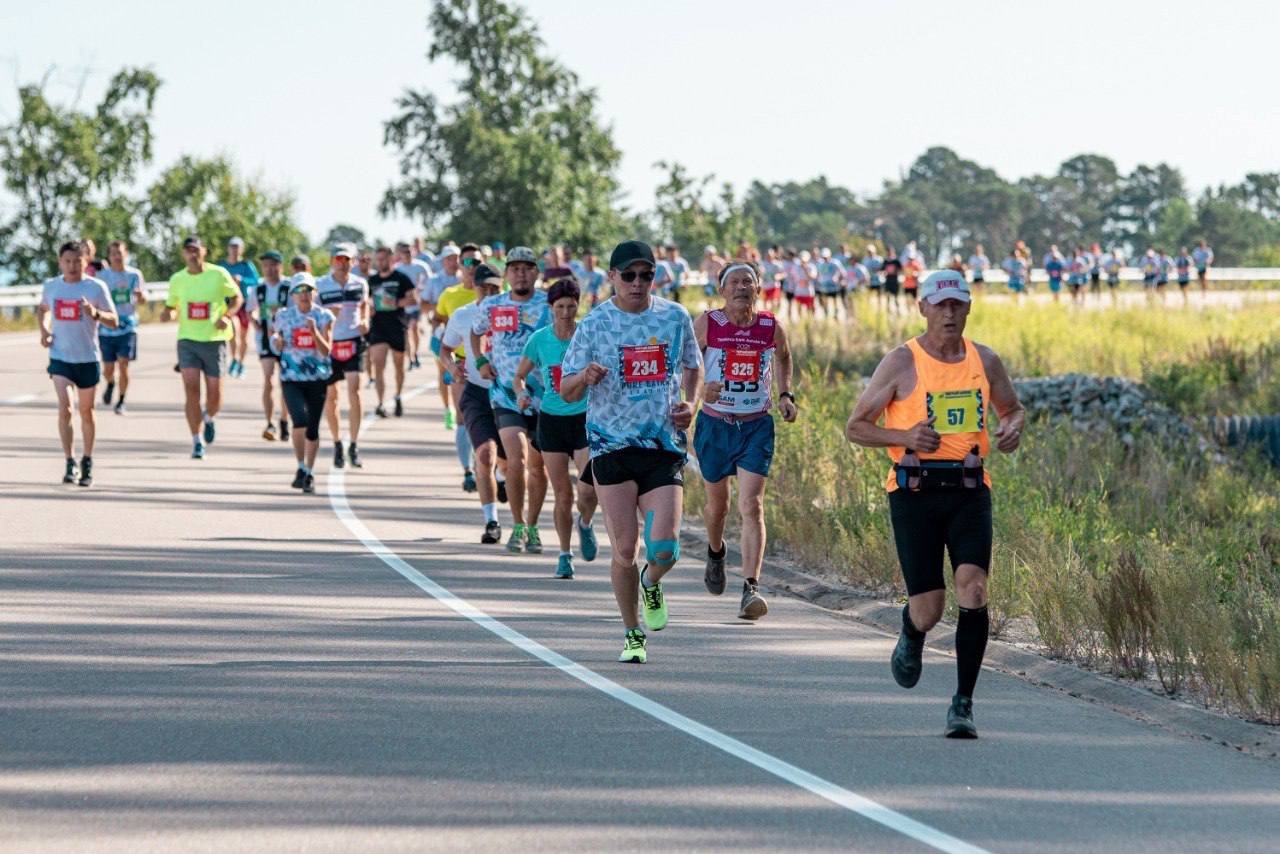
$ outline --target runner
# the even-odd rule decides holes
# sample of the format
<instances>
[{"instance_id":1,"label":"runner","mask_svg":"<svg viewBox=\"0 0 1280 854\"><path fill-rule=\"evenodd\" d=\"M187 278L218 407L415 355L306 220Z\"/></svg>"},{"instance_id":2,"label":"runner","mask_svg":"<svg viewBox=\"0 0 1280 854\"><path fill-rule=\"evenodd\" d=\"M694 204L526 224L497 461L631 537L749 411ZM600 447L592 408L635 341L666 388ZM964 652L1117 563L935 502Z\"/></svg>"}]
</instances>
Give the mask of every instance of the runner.
<instances>
[{"instance_id":1,"label":"runner","mask_svg":"<svg viewBox=\"0 0 1280 854\"><path fill-rule=\"evenodd\" d=\"M690 266L687 260L681 256L680 249L676 244L667 244L667 263L671 270L671 290L674 298L678 301L681 290L690 271Z\"/></svg>"},{"instance_id":2,"label":"runner","mask_svg":"<svg viewBox=\"0 0 1280 854\"><path fill-rule=\"evenodd\" d=\"M481 538L481 544L495 544L501 542L501 532L497 512L497 485L495 477L499 451L500 436L490 400L491 381L480 373L472 349L466 349L464 362L459 366L458 358L480 311L479 301L500 294L503 281L501 273L486 264L473 267L473 300L462 304L450 312L441 344L440 363L454 375L453 387L459 390L458 408L471 445L474 449L476 484L484 518L484 531ZM442 300L450 299L447 290Z\"/></svg>"},{"instance_id":3,"label":"runner","mask_svg":"<svg viewBox=\"0 0 1280 854\"><path fill-rule=\"evenodd\" d=\"M909 305L917 301L920 279L923 269L923 258L913 241L908 244L908 249L902 260L903 282L902 290Z\"/></svg>"},{"instance_id":4,"label":"runner","mask_svg":"<svg viewBox=\"0 0 1280 854\"><path fill-rule=\"evenodd\" d=\"M428 265L414 257L411 245L406 241L396 243L396 264L395 269L405 275L412 283L418 296L424 292L432 271ZM407 364L411 370L421 367L419 352L422 312L418 299L416 299L404 307L404 317L408 334L406 340Z\"/></svg>"},{"instance_id":5,"label":"runner","mask_svg":"<svg viewBox=\"0 0 1280 854\"><path fill-rule=\"evenodd\" d=\"M1148 248L1144 254L1140 262L1140 266L1143 276L1143 285L1148 297L1150 297L1154 291L1159 270L1159 260L1153 248Z\"/></svg>"},{"instance_id":6,"label":"runner","mask_svg":"<svg viewBox=\"0 0 1280 854\"><path fill-rule=\"evenodd\" d=\"M785 277L785 269L779 257L779 247L771 246L766 249L765 257L762 264L763 279L762 283L764 308L777 314L781 306L782 292L782 282Z\"/></svg>"},{"instance_id":7,"label":"runner","mask_svg":"<svg viewBox=\"0 0 1280 854\"><path fill-rule=\"evenodd\" d=\"M541 451L555 497L553 517L560 549L555 577L569 579L574 576L571 545L575 491L569 468L571 459L579 473L576 498L578 512L577 527L582 558L589 563L597 555L597 544L592 522L597 500L590 474L586 429L587 400L568 404L559 394L563 356L575 331L580 298L579 288L573 278L561 278L547 289L547 298L554 320L552 325L543 327L528 337L513 382L513 391L521 407L533 406L533 397L524 380L534 370L542 388L537 425L537 446Z\"/></svg>"},{"instance_id":8,"label":"runner","mask_svg":"<svg viewBox=\"0 0 1280 854\"><path fill-rule=\"evenodd\" d=\"M243 257L245 242L241 237L232 237L227 246L227 258L218 264L229 272L239 288L242 298L241 308L232 316L233 326L233 352L228 377L243 377L244 361L247 350L249 332L251 327L249 315L245 307L248 300L248 292L258 284L259 274L252 262Z\"/></svg>"},{"instance_id":9,"label":"runner","mask_svg":"<svg viewBox=\"0 0 1280 854\"><path fill-rule=\"evenodd\" d=\"M668 608L660 581L679 559L679 536L683 497L683 469L687 456L687 436L700 389L701 358L689 313L679 305L650 294L656 263L652 248L636 239L620 243L612 252L608 274L615 296L582 319L562 363L561 397L570 404L587 397L587 429L593 478L612 546L611 582L626 632L620 662L646 662L646 637L637 612L637 599L642 597L645 626L657 632L667 625ZM637 542L643 534L647 564L642 571L636 565ZM643 530L638 523L637 513L644 515Z\"/></svg>"},{"instance_id":10,"label":"runner","mask_svg":"<svg viewBox=\"0 0 1280 854\"><path fill-rule=\"evenodd\" d=\"M476 360L481 376L492 381L490 399L507 461L506 487L514 523L506 548L513 552L541 553L542 546L537 525L547 488L547 475L537 440L537 393L532 406L518 406L512 385L527 340L535 331L552 323L546 292L534 288L538 273L535 253L528 247L517 246L508 251L505 275L512 290L485 299L474 319L467 347L470 352L483 353L481 338L488 336L492 351Z\"/></svg>"},{"instance_id":11,"label":"runner","mask_svg":"<svg viewBox=\"0 0 1280 854\"><path fill-rule=\"evenodd\" d=\"M205 444L212 444L216 436L214 419L221 406L221 378L226 366L228 343L233 337L232 319L243 301L238 286L224 268L206 263L207 250L198 236L192 235L184 239L183 250L186 267L170 276L168 296L162 320L178 319L177 351L185 398L185 415L192 439L192 459L204 459ZM205 382L205 403L201 404L201 375Z\"/></svg>"},{"instance_id":12,"label":"runner","mask_svg":"<svg viewBox=\"0 0 1280 854\"><path fill-rule=\"evenodd\" d=\"M1124 260L1122 250L1116 246L1105 260L1104 265L1107 277L1107 284L1112 297L1113 303L1116 299L1116 289L1120 283L1120 275L1124 265Z\"/></svg>"},{"instance_id":13,"label":"runner","mask_svg":"<svg viewBox=\"0 0 1280 854\"><path fill-rule=\"evenodd\" d=\"M1021 254L1016 248L1006 258L1002 265L1008 276L1007 286L1010 292L1014 294L1016 299L1026 292L1026 279L1028 272L1028 267Z\"/></svg>"},{"instance_id":14,"label":"runner","mask_svg":"<svg viewBox=\"0 0 1280 854\"><path fill-rule=\"evenodd\" d=\"M1073 303L1082 304L1084 299L1084 288L1088 281L1089 272L1091 262L1082 246L1076 246L1069 264L1069 281Z\"/></svg>"},{"instance_id":15,"label":"runner","mask_svg":"<svg viewBox=\"0 0 1280 854\"><path fill-rule=\"evenodd\" d=\"M88 277L96 278L101 271L107 267L97 255L96 244L92 239L86 236L82 236L79 241L82 248L82 253L86 259L84 275Z\"/></svg>"},{"instance_id":16,"label":"runner","mask_svg":"<svg viewBox=\"0 0 1280 854\"><path fill-rule=\"evenodd\" d=\"M881 274L884 264L884 259L879 253L877 247L873 244L868 244L863 258L863 263L869 274L868 286L870 293L874 296L883 295Z\"/></svg>"},{"instance_id":17,"label":"runner","mask_svg":"<svg viewBox=\"0 0 1280 854\"><path fill-rule=\"evenodd\" d=\"M470 243L464 245L459 252L456 247L448 246L441 253L453 250L452 261L446 258L446 263L456 270L459 276L458 282L444 289L435 300L432 320L441 324L438 328L439 338L433 333L432 349L438 357L444 331L453 314L460 308L475 301L477 294L474 288L474 273L478 266L482 249ZM476 492L477 486L473 465L473 450L465 424L454 422L452 428L455 434L455 449L464 473L462 488L464 492ZM460 413L465 388L463 383L454 381L453 361L437 359L438 364L447 368L441 381L445 383L450 395L451 405L454 410ZM466 355L460 341L455 350L455 356L462 357ZM447 419L446 426L451 425Z\"/></svg>"},{"instance_id":18,"label":"runner","mask_svg":"<svg viewBox=\"0 0 1280 854\"><path fill-rule=\"evenodd\" d=\"M774 451L774 420L771 411L773 387L777 386L780 412L787 423L794 422L797 416L795 397L790 390L792 369L791 354L783 326L771 313L755 310L760 288L760 274L755 265L734 261L722 272L719 288L725 307L701 315L693 325L706 371L702 408L697 418L694 445L708 497L703 514L709 544L703 583L712 595L724 593L726 545L723 538L730 498L730 477L737 476L742 537L743 589L738 618L755 621L766 614L769 606L758 590L766 538L763 497Z\"/></svg>"},{"instance_id":19,"label":"runner","mask_svg":"<svg viewBox=\"0 0 1280 854\"><path fill-rule=\"evenodd\" d=\"M1055 303L1059 301L1062 288L1062 277L1067 265L1056 244L1050 246L1049 252L1044 256L1043 263L1048 279L1048 286Z\"/></svg>"},{"instance_id":20,"label":"runner","mask_svg":"<svg viewBox=\"0 0 1280 854\"><path fill-rule=\"evenodd\" d=\"M352 262L358 253L352 244L344 243L332 248L330 273L315 283L315 294L311 301L318 299L321 307L336 315L331 334L330 372L324 407L324 414L334 447L333 468L342 468L349 461L353 468L362 468L357 445L363 412L360 390L361 374L365 357L365 337L370 329L370 300L368 283L351 272ZM339 385L345 383L348 403L348 443L344 454L339 413Z\"/></svg>"},{"instance_id":21,"label":"runner","mask_svg":"<svg viewBox=\"0 0 1280 854\"><path fill-rule=\"evenodd\" d=\"M280 355L280 371L286 404L293 422L292 440L297 466L292 486L306 493L314 493L314 467L319 445L319 425L323 416L332 368L330 358L332 344L331 333L335 320L333 313L315 304L314 295L316 289L313 277L307 272L296 277L290 289L293 304L279 311L272 322L273 347Z\"/></svg>"},{"instance_id":22,"label":"runner","mask_svg":"<svg viewBox=\"0 0 1280 854\"><path fill-rule=\"evenodd\" d=\"M882 293L890 308L893 313L899 313L901 309L899 302L899 276L902 270L902 264L894 247L889 246L881 264L880 269L884 276Z\"/></svg>"},{"instance_id":23,"label":"runner","mask_svg":"<svg viewBox=\"0 0 1280 854\"><path fill-rule=\"evenodd\" d=\"M666 259L665 248L660 246L655 249L657 253L656 260L655 277L653 283L653 289L655 293L679 302L679 294L670 292L674 277L674 271Z\"/></svg>"},{"instance_id":24,"label":"runner","mask_svg":"<svg viewBox=\"0 0 1280 854\"><path fill-rule=\"evenodd\" d=\"M1088 253L1090 282L1090 291L1098 300L1101 296L1101 276L1105 259L1104 254L1099 243L1095 242L1091 246Z\"/></svg>"},{"instance_id":25,"label":"runner","mask_svg":"<svg viewBox=\"0 0 1280 854\"><path fill-rule=\"evenodd\" d=\"M1185 304L1188 300L1188 295L1187 290L1190 280L1190 269L1193 263L1193 260L1186 246L1182 246L1177 257L1174 259L1177 275L1177 282Z\"/></svg>"},{"instance_id":26,"label":"runner","mask_svg":"<svg viewBox=\"0 0 1280 854\"><path fill-rule=\"evenodd\" d=\"M452 246L443 247L439 257L441 272L427 278L425 287L419 294L420 309L428 319L431 331L429 346L433 356L439 356L441 339L448 316L437 313L437 305L443 293L460 282L460 270L464 262L469 266L479 263L479 246L469 242L460 249ZM436 364L438 371L437 387L442 403L444 428L453 432L457 428L453 397L451 393L452 373L444 370L438 360Z\"/></svg>"},{"instance_id":27,"label":"runner","mask_svg":"<svg viewBox=\"0 0 1280 854\"><path fill-rule=\"evenodd\" d=\"M822 304L824 316L835 319L837 310L837 302L841 301L842 293L845 287L846 271L839 261L833 258L831 249L823 247L820 253L820 260L816 266L817 280L817 292ZM720 279L712 279L712 284L718 283Z\"/></svg>"},{"instance_id":28,"label":"runner","mask_svg":"<svg viewBox=\"0 0 1280 854\"><path fill-rule=\"evenodd\" d=\"M37 310L41 346L49 350L50 360L47 371L52 380L58 400L57 427L65 461L63 484L77 483L83 487L91 487L94 445L96 436L95 393L102 371L99 326L117 327L119 320L108 286L97 278L85 277L86 261L83 245L76 240L60 246L58 260L60 275L45 282ZM75 460L71 389L75 385L81 425L82 456L78 468Z\"/></svg>"},{"instance_id":29,"label":"runner","mask_svg":"<svg viewBox=\"0 0 1280 854\"><path fill-rule=\"evenodd\" d=\"M800 313L806 312L812 316L815 312L815 284L817 276L817 269L811 262L812 256L808 250L801 250L791 270L791 292L794 297L794 301Z\"/></svg>"},{"instance_id":30,"label":"runner","mask_svg":"<svg viewBox=\"0 0 1280 854\"><path fill-rule=\"evenodd\" d=\"M892 675L901 687L912 688L919 680L925 635L939 620L945 607L944 549L951 557L959 615L955 638L958 686L947 714L946 737L977 738L972 699L988 637L987 586L992 550L991 481L982 464L989 451L986 417L993 407L999 418L996 449L1009 454L1018 448L1025 414L1003 364L994 352L963 336L972 297L965 279L949 270L931 274L922 286L919 309L926 321L926 332L890 352L877 368L850 416L846 430L848 440L865 447L886 447L894 463L886 483L895 542L909 599L903 610L903 625L891 662Z\"/></svg>"},{"instance_id":31,"label":"runner","mask_svg":"<svg viewBox=\"0 0 1280 854\"><path fill-rule=\"evenodd\" d=\"M127 265L129 257L127 244L119 239L108 244L108 268L99 271L97 278L108 287L119 321L115 328L100 324L98 334L106 385L102 399L104 405L111 405L116 385L116 372L119 372L119 396L113 411L120 416L126 413L125 400L130 380L129 371L130 362L137 359L137 341L138 307L145 306L144 280L140 271Z\"/></svg>"},{"instance_id":32,"label":"runner","mask_svg":"<svg viewBox=\"0 0 1280 854\"><path fill-rule=\"evenodd\" d=\"M581 284L587 295L589 309L593 309L599 304L604 285L607 281L605 273L597 268L597 257L594 251L588 250L583 257L583 268L584 274L581 278Z\"/></svg>"},{"instance_id":33,"label":"runner","mask_svg":"<svg viewBox=\"0 0 1280 854\"><path fill-rule=\"evenodd\" d=\"M711 288L707 293L708 297L714 293L715 284L719 279L719 274L728 260L718 254L715 246L708 244L704 249L704 255L700 266L705 282L704 288Z\"/></svg>"},{"instance_id":34,"label":"runner","mask_svg":"<svg viewBox=\"0 0 1280 854\"><path fill-rule=\"evenodd\" d=\"M1207 292L1207 270L1214 262L1214 252L1208 245L1206 240L1201 239L1192 254L1196 268L1198 281L1202 294Z\"/></svg>"},{"instance_id":35,"label":"runner","mask_svg":"<svg viewBox=\"0 0 1280 854\"><path fill-rule=\"evenodd\" d=\"M1164 250L1158 246L1155 250L1156 256L1157 270L1156 289L1162 301L1165 299L1166 290L1173 267L1173 261Z\"/></svg>"},{"instance_id":36,"label":"runner","mask_svg":"<svg viewBox=\"0 0 1280 854\"><path fill-rule=\"evenodd\" d=\"M968 266L972 273L974 289L980 292L984 287L987 272L990 268L990 261L982 244L977 244L968 261Z\"/></svg>"},{"instance_id":37,"label":"runner","mask_svg":"<svg viewBox=\"0 0 1280 854\"><path fill-rule=\"evenodd\" d=\"M281 390L279 410L280 416L278 437L273 420L275 412L278 355L272 350L271 337L271 322L277 312L289 304L289 291L290 283L281 279L282 254L275 250L269 250L260 256L259 261L262 266L262 277L256 286L249 291L247 311L252 320L256 345L263 374L262 403L266 424L262 434L263 440L274 441L278 438L282 441L289 441L288 420Z\"/></svg>"},{"instance_id":38,"label":"runner","mask_svg":"<svg viewBox=\"0 0 1280 854\"><path fill-rule=\"evenodd\" d=\"M405 371L405 358L409 322L405 313L406 307L417 302L413 282L403 273L392 267L392 250L385 246L380 246L375 251L376 269L367 281L374 309L368 337L369 353L378 402L374 413L379 417L388 417L384 404L386 387L385 374L388 349L391 353L395 376L394 412L397 418L403 415L402 395Z\"/></svg>"}]
</instances>

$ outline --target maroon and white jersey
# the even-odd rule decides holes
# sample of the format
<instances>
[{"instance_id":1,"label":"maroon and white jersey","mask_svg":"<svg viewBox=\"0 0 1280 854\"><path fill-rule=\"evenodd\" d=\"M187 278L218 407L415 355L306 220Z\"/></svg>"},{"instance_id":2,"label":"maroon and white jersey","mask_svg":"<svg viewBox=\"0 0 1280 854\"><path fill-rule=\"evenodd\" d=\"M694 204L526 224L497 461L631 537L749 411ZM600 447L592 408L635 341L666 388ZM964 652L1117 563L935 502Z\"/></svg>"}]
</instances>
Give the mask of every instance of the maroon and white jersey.
<instances>
[{"instance_id":1,"label":"maroon and white jersey","mask_svg":"<svg viewBox=\"0 0 1280 854\"><path fill-rule=\"evenodd\" d=\"M705 381L723 383L718 402L705 405L719 413L731 415L748 415L767 411L771 404L771 390L775 342L775 319L771 312L759 311L751 327L740 327L731 322L722 309L708 313L707 345L704 355Z\"/></svg>"}]
</instances>

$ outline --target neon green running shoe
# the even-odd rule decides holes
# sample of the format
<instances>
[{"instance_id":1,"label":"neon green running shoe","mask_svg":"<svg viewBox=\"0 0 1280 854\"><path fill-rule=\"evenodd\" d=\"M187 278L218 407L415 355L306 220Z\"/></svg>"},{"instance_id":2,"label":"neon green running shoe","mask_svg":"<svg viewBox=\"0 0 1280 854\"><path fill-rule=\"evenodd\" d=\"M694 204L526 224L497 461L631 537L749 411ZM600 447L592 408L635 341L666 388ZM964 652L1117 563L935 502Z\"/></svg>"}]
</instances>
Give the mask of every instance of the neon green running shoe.
<instances>
[{"instance_id":1,"label":"neon green running shoe","mask_svg":"<svg viewBox=\"0 0 1280 854\"><path fill-rule=\"evenodd\" d=\"M451 431L456 429L456 416L454 410L450 409L446 409L443 417L444 429Z\"/></svg>"},{"instance_id":2,"label":"neon green running shoe","mask_svg":"<svg viewBox=\"0 0 1280 854\"><path fill-rule=\"evenodd\" d=\"M507 542L506 547L508 551L515 553L521 552L524 546L526 538L526 530L524 525L520 524L513 524L512 532Z\"/></svg>"},{"instance_id":3,"label":"neon green running shoe","mask_svg":"<svg viewBox=\"0 0 1280 854\"><path fill-rule=\"evenodd\" d=\"M539 531L536 525L529 525L526 529L526 535L525 550L527 553L540 554L543 549Z\"/></svg>"},{"instance_id":4,"label":"neon green running shoe","mask_svg":"<svg viewBox=\"0 0 1280 854\"><path fill-rule=\"evenodd\" d=\"M641 596L645 625L652 631L660 631L668 624L668 610L660 581L652 586L644 585L643 580L644 574L642 570L641 577Z\"/></svg>"},{"instance_id":5,"label":"neon green running shoe","mask_svg":"<svg viewBox=\"0 0 1280 854\"><path fill-rule=\"evenodd\" d=\"M642 630L637 628L626 631L623 650L619 657L619 662L645 664L647 660L646 643L646 636Z\"/></svg>"}]
</instances>

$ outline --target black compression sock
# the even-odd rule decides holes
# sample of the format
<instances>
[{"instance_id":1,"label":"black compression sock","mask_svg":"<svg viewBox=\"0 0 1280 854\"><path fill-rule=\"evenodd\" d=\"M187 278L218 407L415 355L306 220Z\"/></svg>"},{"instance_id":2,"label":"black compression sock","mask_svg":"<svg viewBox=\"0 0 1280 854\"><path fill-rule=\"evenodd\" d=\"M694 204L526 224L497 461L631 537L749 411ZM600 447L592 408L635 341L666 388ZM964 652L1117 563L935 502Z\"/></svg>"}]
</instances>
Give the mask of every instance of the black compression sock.
<instances>
[{"instance_id":1,"label":"black compression sock","mask_svg":"<svg viewBox=\"0 0 1280 854\"><path fill-rule=\"evenodd\" d=\"M908 637L914 640L923 639L926 635L926 633L916 628L910 617L909 604L905 604L903 609L902 618L904 628Z\"/></svg>"},{"instance_id":2,"label":"black compression sock","mask_svg":"<svg viewBox=\"0 0 1280 854\"><path fill-rule=\"evenodd\" d=\"M708 556L717 559L721 559L725 557L727 552L727 544L722 544L722 548L718 552L712 550L708 545Z\"/></svg>"},{"instance_id":3,"label":"black compression sock","mask_svg":"<svg viewBox=\"0 0 1280 854\"><path fill-rule=\"evenodd\" d=\"M971 699L984 656L989 634L989 616L987 606L971 609L959 608L959 616L955 639L958 679L957 694Z\"/></svg>"}]
</instances>

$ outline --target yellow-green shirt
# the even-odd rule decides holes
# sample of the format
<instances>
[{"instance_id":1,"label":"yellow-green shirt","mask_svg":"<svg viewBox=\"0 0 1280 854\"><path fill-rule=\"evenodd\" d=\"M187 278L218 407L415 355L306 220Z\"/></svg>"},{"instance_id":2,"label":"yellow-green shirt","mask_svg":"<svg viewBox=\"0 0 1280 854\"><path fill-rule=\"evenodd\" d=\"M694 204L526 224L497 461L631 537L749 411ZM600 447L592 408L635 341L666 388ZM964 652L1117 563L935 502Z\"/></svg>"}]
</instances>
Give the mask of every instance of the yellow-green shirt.
<instances>
[{"instance_id":1,"label":"yellow-green shirt","mask_svg":"<svg viewBox=\"0 0 1280 854\"><path fill-rule=\"evenodd\" d=\"M205 263L201 274L192 274L184 268L170 276L166 307L178 309L178 339L202 342L229 341L234 335L229 322L223 330L214 325L227 312L227 300L241 296L239 288L229 273L223 267Z\"/></svg>"},{"instance_id":2,"label":"yellow-green shirt","mask_svg":"<svg viewBox=\"0 0 1280 854\"><path fill-rule=\"evenodd\" d=\"M436 304L435 312L437 317L447 322L449 316L463 306L475 302L476 298L475 289L461 283L445 289L441 294ZM465 346L460 346L454 351L460 356L465 356Z\"/></svg>"}]
</instances>

